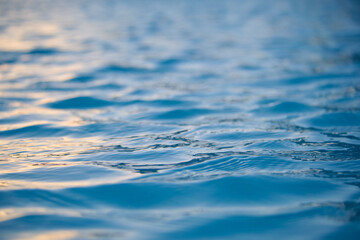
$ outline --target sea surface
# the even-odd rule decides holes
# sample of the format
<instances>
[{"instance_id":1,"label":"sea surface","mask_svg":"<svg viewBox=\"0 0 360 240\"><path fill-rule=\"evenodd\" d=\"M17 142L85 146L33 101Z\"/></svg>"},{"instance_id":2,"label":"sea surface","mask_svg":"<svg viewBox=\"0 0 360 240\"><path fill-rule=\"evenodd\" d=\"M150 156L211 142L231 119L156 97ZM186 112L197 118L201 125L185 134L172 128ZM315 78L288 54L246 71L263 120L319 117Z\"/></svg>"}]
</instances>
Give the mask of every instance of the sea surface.
<instances>
[{"instance_id":1,"label":"sea surface","mask_svg":"<svg viewBox=\"0 0 360 240\"><path fill-rule=\"evenodd\" d=\"M254 239L360 239L360 2L355 0L274 0L270 1L250 0L182 0L124 1L40 0L0 0L0 240L25 239L46 240L85 239L178 240L191 239L211 240Z\"/></svg>"}]
</instances>

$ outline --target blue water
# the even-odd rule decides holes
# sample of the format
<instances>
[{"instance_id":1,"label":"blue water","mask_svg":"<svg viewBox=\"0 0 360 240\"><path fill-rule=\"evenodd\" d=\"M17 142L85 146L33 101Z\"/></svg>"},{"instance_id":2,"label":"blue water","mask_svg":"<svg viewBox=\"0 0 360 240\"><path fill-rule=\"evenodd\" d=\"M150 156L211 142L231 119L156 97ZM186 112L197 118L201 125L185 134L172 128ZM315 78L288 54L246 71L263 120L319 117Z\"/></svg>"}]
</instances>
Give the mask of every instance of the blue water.
<instances>
[{"instance_id":1,"label":"blue water","mask_svg":"<svg viewBox=\"0 0 360 240\"><path fill-rule=\"evenodd\" d=\"M0 239L133 239L137 240L184 239L359 239L360 229L360 1L342 0L206 1L186 0L126 1L38 0L32 1L0 0Z\"/></svg>"}]
</instances>

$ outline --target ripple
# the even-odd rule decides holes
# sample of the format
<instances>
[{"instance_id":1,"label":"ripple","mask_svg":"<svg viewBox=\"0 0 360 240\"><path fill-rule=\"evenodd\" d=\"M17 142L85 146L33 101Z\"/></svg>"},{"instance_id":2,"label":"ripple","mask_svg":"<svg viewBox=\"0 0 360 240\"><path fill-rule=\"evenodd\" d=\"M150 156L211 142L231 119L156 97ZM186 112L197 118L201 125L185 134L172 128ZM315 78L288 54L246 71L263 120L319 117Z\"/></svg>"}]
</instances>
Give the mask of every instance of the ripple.
<instances>
[{"instance_id":1,"label":"ripple","mask_svg":"<svg viewBox=\"0 0 360 240\"><path fill-rule=\"evenodd\" d=\"M8 64L17 63L21 55L21 53L20 52L10 51L0 51L0 65L4 64Z\"/></svg>"},{"instance_id":2,"label":"ripple","mask_svg":"<svg viewBox=\"0 0 360 240\"><path fill-rule=\"evenodd\" d=\"M0 136L6 138L23 138L42 137L48 137L63 136L69 134L69 131L65 128L63 128L55 127L49 124L41 124L39 125L33 125L20 128L2 131L0 131Z\"/></svg>"},{"instance_id":3,"label":"ripple","mask_svg":"<svg viewBox=\"0 0 360 240\"><path fill-rule=\"evenodd\" d=\"M105 67L99 69L98 72L103 73L112 73L110 72L119 73L126 73L133 74L148 73L153 71L151 70L146 68L129 66L125 66L117 64L110 64L106 66L103 66Z\"/></svg>"},{"instance_id":4,"label":"ripple","mask_svg":"<svg viewBox=\"0 0 360 240\"><path fill-rule=\"evenodd\" d=\"M100 177L107 174L111 173L111 171L107 169L101 169L100 167L86 166L72 166L68 167L43 167L35 168L29 171L18 172L14 173L6 173L0 175L1 178L6 179L19 180L19 179L31 182L31 181L54 182L69 182L82 180L93 179Z\"/></svg>"},{"instance_id":5,"label":"ripple","mask_svg":"<svg viewBox=\"0 0 360 240\"><path fill-rule=\"evenodd\" d=\"M145 5L139 1L38 1L0 1L0 239L226 239L358 239L359 232L360 142L360 88L359 81L360 25L356 1L325 0L225 1L171 1L157 0Z\"/></svg>"},{"instance_id":6,"label":"ripple","mask_svg":"<svg viewBox=\"0 0 360 240\"><path fill-rule=\"evenodd\" d=\"M153 207L160 208L177 207L193 205L204 206L225 206L225 202L231 205L241 205L249 203L253 206L269 205L278 206L285 204L295 204L304 201L319 201L330 198L334 201L343 199L342 194L351 194L357 192L357 187L348 185L344 188L340 184L330 183L324 180L306 179L293 179L286 177L254 176L244 176L240 177L228 177L202 182L185 183L181 184L177 183L140 183L127 183L102 185L98 186L71 188L53 191L43 190L14 190L1 192L1 206L14 206L24 197L28 199L27 205L34 204L37 206L53 206L58 201L63 201L64 206L71 206L74 204L81 204L82 198L87 198L86 205L90 207L94 204L102 203L104 205L128 208L134 208L149 209ZM4 196L9 194L13 195L12 201ZM40 195L48 197L39 199ZM143 198L150 195L153 196L150 198ZM264 203L263 195L267 199Z\"/></svg>"},{"instance_id":7,"label":"ripple","mask_svg":"<svg viewBox=\"0 0 360 240\"><path fill-rule=\"evenodd\" d=\"M76 97L68 99L58 101L47 104L48 107L58 109L83 109L98 108L110 106L114 104L113 102L105 100L87 96L84 96L80 97Z\"/></svg>"},{"instance_id":8,"label":"ripple","mask_svg":"<svg viewBox=\"0 0 360 240\"><path fill-rule=\"evenodd\" d=\"M89 89L100 90L120 90L124 89L124 86L117 84L110 83L106 84L103 84L90 87L89 88Z\"/></svg>"},{"instance_id":9,"label":"ripple","mask_svg":"<svg viewBox=\"0 0 360 240\"><path fill-rule=\"evenodd\" d=\"M334 73L330 74L322 74L309 76L293 78L284 80L284 83L289 84L295 85L302 84L312 83L316 81L316 82L321 81L325 81L335 79L342 79L353 78L357 77L357 74L339 74Z\"/></svg>"},{"instance_id":10,"label":"ripple","mask_svg":"<svg viewBox=\"0 0 360 240\"><path fill-rule=\"evenodd\" d=\"M94 76L90 75L78 75L80 76L76 76L66 81L68 82L81 83L85 83L93 81L96 79Z\"/></svg>"},{"instance_id":11,"label":"ripple","mask_svg":"<svg viewBox=\"0 0 360 240\"><path fill-rule=\"evenodd\" d=\"M82 217L72 217L52 215L46 215L42 214L40 215L30 215L17 218L6 221L0 223L0 230L5 236L10 237L15 235L16 237L16 232L19 231L31 232L32 231L40 230L44 227L49 230L55 229L59 229L63 228L72 229L88 227L100 227L105 225L103 221L95 219L96 218L90 219L85 219ZM18 227L13 228L14 225Z\"/></svg>"},{"instance_id":12,"label":"ripple","mask_svg":"<svg viewBox=\"0 0 360 240\"><path fill-rule=\"evenodd\" d=\"M256 131L252 132L232 132L228 133L212 134L210 135L209 139L219 141L240 141L244 140L265 139L274 139L283 138L289 136L289 134L284 132L267 132Z\"/></svg>"},{"instance_id":13,"label":"ripple","mask_svg":"<svg viewBox=\"0 0 360 240\"><path fill-rule=\"evenodd\" d=\"M287 114L285 115L294 114L300 114L308 112L311 112L316 110L316 108L309 106L308 105L296 102L282 102L270 107L262 107L253 111L258 114L272 115L277 114Z\"/></svg>"},{"instance_id":14,"label":"ripple","mask_svg":"<svg viewBox=\"0 0 360 240\"><path fill-rule=\"evenodd\" d=\"M201 108L194 108L192 109L179 109L173 110L163 113L161 113L153 117L154 119L165 120L180 119L185 119L197 117L206 115L216 112L213 110Z\"/></svg>"},{"instance_id":15,"label":"ripple","mask_svg":"<svg viewBox=\"0 0 360 240\"><path fill-rule=\"evenodd\" d=\"M40 48L35 48L28 51L27 54L36 55L49 55L61 53L59 52L61 51L55 48L42 48L38 47Z\"/></svg>"}]
</instances>

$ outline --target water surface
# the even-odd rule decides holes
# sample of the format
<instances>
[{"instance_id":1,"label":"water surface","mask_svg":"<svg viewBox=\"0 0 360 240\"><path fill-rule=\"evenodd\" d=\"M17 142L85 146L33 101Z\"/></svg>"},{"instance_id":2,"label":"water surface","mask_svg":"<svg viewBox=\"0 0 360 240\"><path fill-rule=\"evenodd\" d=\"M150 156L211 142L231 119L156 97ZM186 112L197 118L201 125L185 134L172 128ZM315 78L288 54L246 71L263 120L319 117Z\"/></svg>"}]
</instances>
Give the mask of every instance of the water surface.
<instances>
[{"instance_id":1,"label":"water surface","mask_svg":"<svg viewBox=\"0 0 360 240\"><path fill-rule=\"evenodd\" d=\"M0 239L293 239L356 239L360 234L360 19L360 5L358 1L285 1L209 1L125 1L45 1L13 1L0 0Z\"/></svg>"}]
</instances>

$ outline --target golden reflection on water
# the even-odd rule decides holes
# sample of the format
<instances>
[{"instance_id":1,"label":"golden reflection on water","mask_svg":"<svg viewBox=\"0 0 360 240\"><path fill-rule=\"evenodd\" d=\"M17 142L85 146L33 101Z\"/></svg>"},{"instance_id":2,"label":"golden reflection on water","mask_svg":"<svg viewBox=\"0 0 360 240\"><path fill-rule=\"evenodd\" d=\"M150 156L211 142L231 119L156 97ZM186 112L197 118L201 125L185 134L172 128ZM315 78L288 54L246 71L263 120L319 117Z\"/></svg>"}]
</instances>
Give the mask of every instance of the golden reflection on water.
<instances>
[{"instance_id":1,"label":"golden reflection on water","mask_svg":"<svg viewBox=\"0 0 360 240\"><path fill-rule=\"evenodd\" d=\"M62 156L61 161L65 160L67 159L62 157L79 155L85 152L94 150L98 149L98 147L102 142L99 138L93 137L78 139L76 138L62 137L60 138L49 138L45 141L37 139L26 139L8 140L4 139L0 141L1 148L3 151L0 155L4 159L9 160L23 158L23 160L29 160L33 158L38 160L36 163L43 161L47 161L52 160L59 161L59 156ZM67 154L60 154L65 153Z\"/></svg>"},{"instance_id":2,"label":"golden reflection on water","mask_svg":"<svg viewBox=\"0 0 360 240\"><path fill-rule=\"evenodd\" d=\"M12 219L22 217L28 215L32 215L37 214L35 215L55 214L64 215L70 217L81 217L82 213L73 210L61 209L54 209L37 207L27 208L28 207L24 207L22 208L4 208L0 210L0 222L2 221L6 221Z\"/></svg>"},{"instance_id":3,"label":"golden reflection on water","mask_svg":"<svg viewBox=\"0 0 360 240\"><path fill-rule=\"evenodd\" d=\"M63 182L52 182L47 179L47 182L40 182L25 180L0 180L0 188L9 190L22 189L60 189L76 187L86 187L99 185L110 184L114 184L140 176L140 174L133 173L127 172L123 172L123 176L116 176L115 174L111 174L102 178L95 179L93 178L85 180L78 181L69 179Z\"/></svg>"},{"instance_id":4,"label":"golden reflection on water","mask_svg":"<svg viewBox=\"0 0 360 240\"><path fill-rule=\"evenodd\" d=\"M29 54L32 50L39 48L40 45L42 49L52 49L65 52L77 51L79 50L75 45L73 46L66 40L64 35L58 34L60 29L58 25L46 22L28 22L20 25L13 24L13 25L6 28L0 35L0 51L7 52L14 54L22 54L18 56L21 61L16 64L1 64L0 69L0 81L15 79L26 77L43 76L45 81L64 81L74 74L74 72L83 70L85 66L82 61L67 61L74 57L65 55L61 58L54 59L52 55L38 59L34 62L31 61L34 57ZM7 89L26 87L26 80L21 85L13 83L7 86Z\"/></svg>"},{"instance_id":5,"label":"golden reflection on water","mask_svg":"<svg viewBox=\"0 0 360 240\"><path fill-rule=\"evenodd\" d=\"M36 41L31 40L31 36L40 36L47 37L54 36L58 33L59 29L57 25L46 22L30 22L20 25L15 25L11 27L8 27L4 33L0 35L0 50L5 51L20 51L29 50L35 47L40 43ZM46 37L45 39L40 42L43 43L46 41ZM56 37L59 39L59 36Z\"/></svg>"},{"instance_id":6,"label":"golden reflection on water","mask_svg":"<svg viewBox=\"0 0 360 240\"><path fill-rule=\"evenodd\" d=\"M136 233L134 232L126 232L126 233L119 231L115 231L107 229L106 230L100 229L93 229L89 230L83 230L77 231L71 230L49 231L41 233L25 233L20 236L16 240L56 240L79 239L131 239L135 239Z\"/></svg>"},{"instance_id":7,"label":"golden reflection on water","mask_svg":"<svg viewBox=\"0 0 360 240\"><path fill-rule=\"evenodd\" d=\"M77 162L65 161L87 152L98 149L97 145L100 142L95 138L90 138L86 141L77 139L72 139L68 138L59 138L47 139L46 142L33 139L11 140L0 140L1 149L0 158L2 159L1 164L11 163L13 167L16 165L18 169L12 169L11 172L26 171L33 169L40 166L49 165L53 165L61 162L63 165L70 166L78 165L81 161ZM4 169L0 171L2 173L10 171L9 169L5 170Z\"/></svg>"},{"instance_id":8,"label":"golden reflection on water","mask_svg":"<svg viewBox=\"0 0 360 240\"><path fill-rule=\"evenodd\" d=\"M61 230L59 231L51 231L39 233L28 233L20 234L22 235L15 239L18 240L51 240L49 239L56 240L65 240L75 238L78 234L78 232L73 230Z\"/></svg>"},{"instance_id":9,"label":"golden reflection on water","mask_svg":"<svg viewBox=\"0 0 360 240\"><path fill-rule=\"evenodd\" d=\"M34 106L32 105L20 102L16 102L24 105L19 106L23 108L17 108L7 112L3 113L1 113L0 117L8 117L12 116L25 115L36 114L50 116L54 115L58 115L59 113L64 114L64 112L60 110L46 108ZM46 98L46 100L39 100L40 104L41 104L53 101L53 98ZM70 114L71 113L65 113L70 117L71 117L76 120L78 119L73 117L75 116ZM24 97L24 95L14 95L11 97ZM26 95L26 97L31 98L36 96ZM40 95L36 97L40 97L44 94L37 94ZM5 97L8 95L1 95ZM36 99L35 97L34 100Z\"/></svg>"},{"instance_id":10,"label":"golden reflection on water","mask_svg":"<svg viewBox=\"0 0 360 240\"><path fill-rule=\"evenodd\" d=\"M31 163L23 161L19 162L20 161L15 161L11 163L12 165L12 167L9 169L8 170L5 166L5 169L0 169L0 174L17 173L30 171L34 170L38 168L49 167L61 167L72 166L81 165L81 162L49 162ZM17 167L13 166L15 165L17 165Z\"/></svg>"},{"instance_id":11,"label":"golden reflection on water","mask_svg":"<svg viewBox=\"0 0 360 240\"><path fill-rule=\"evenodd\" d=\"M59 64L59 62L55 62L54 64L49 64L49 62L46 62L46 70L45 68L44 63L28 64L30 63L23 64L19 63L14 66L12 65L5 65L1 67L1 79L5 79L8 80L12 79L16 79L24 77L42 76L46 81L63 81L67 79L74 72L80 71L86 66L82 63ZM14 88L19 86L17 84Z\"/></svg>"},{"instance_id":12,"label":"golden reflection on water","mask_svg":"<svg viewBox=\"0 0 360 240\"><path fill-rule=\"evenodd\" d=\"M1 151L0 155L0 188L5 189L34 189L54 189L84 186L91 186L101 184L107 184L120 182L140 175L127 171L111 170L105 167L103 172L97 173L90 173L85 174L83 179L73 179L72 177L62 178L57 172L66 171L73 175L78 171L82 171L82 168L74 169L84 166L84 170L92 168L92 163L87 161L86 155L90 152L99 151L102 145L102 140L96 137L83 138L81 139L67 137L55 138L49 138L45 141L37 139L23 139L19 140L5 139L0 140L0 145ZM5 177L1 177L1 175L14 174L26 174L19 179L8 179ZM34 174L40 178L32 179ZM47 171L53 172L50 175ZM78 160L74 160L78 155Z\"/></svg>"}]
</instances>

